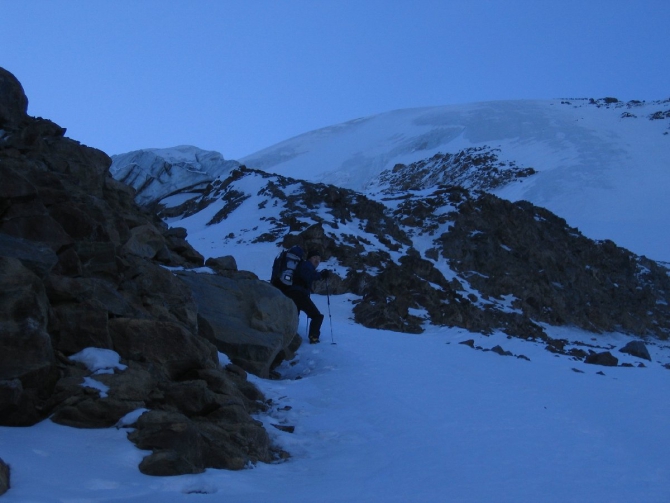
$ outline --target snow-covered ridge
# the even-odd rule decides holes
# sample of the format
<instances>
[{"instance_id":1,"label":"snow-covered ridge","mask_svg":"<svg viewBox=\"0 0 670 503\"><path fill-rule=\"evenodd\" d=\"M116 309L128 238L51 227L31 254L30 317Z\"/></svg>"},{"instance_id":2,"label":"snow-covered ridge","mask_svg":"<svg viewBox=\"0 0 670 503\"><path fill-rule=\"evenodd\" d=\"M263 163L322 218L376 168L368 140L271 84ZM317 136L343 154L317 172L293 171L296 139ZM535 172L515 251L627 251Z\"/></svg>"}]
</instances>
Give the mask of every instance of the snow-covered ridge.
<instances>
[{"instance_id":1,"label":"snow-covered ridge","mask_svg":"<svg viewBox=\"0 0 670 503\"><path fill-rule=\"evenodd\" d=\"M113 177L137 189L136 201L141 205L146 205L163 198L176 191L189 187L193 187L210 182L220 176L224 176L240 164L237 161L226 161L220 153L213 151L207 151L191 146L179 146L174 148L156 149L145 149L112 156L112 164L110 171Z\"/></svg>"}]
</instances>

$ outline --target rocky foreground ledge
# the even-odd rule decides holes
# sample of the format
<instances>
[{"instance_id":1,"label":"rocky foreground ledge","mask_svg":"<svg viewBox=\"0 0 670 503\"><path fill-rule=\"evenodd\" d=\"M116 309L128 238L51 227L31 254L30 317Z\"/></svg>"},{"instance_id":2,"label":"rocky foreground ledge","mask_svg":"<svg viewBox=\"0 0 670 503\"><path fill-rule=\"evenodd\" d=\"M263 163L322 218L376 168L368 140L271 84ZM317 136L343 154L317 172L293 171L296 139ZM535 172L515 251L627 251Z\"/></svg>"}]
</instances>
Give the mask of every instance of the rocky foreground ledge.
<instances>
[{"instance_id":1,"label":"rocky foreground ledge","mask_svg":"<svg viewBox=\"0 0 670 503\"><path fill-rule=\"evenodd\" d=\"M144 212L133 202L134 191L109 176L110 159L106 154L65 137L65 130L51 121L26 115L28 102L21 85L13 75L0 67L0 308L0 426L30 426L48 417L60 424L81 428L111 427L136 410L148 409L128 426L135 428L129 437L139 448L153 451L141 462L140 471L153 475L197 473L208 467L238 469L257 461L270 462L286 455L271 445L266 430L250 415L266 407L264 396L246 378L246 371L268 378L277 364L292 357L301 340L296 335L297 317L289 299L250 273L237 270L233 257L210 260L211 274L197 274L191 270L204 265L204 258L187 243L184 229L169 229L155 216ZM86 366L69 357L90 347L110 350L120 354L120 365L95 374ZM233 363L223 368L219 363L218 351L225 351Z\"/></svg>"}]
</instances>

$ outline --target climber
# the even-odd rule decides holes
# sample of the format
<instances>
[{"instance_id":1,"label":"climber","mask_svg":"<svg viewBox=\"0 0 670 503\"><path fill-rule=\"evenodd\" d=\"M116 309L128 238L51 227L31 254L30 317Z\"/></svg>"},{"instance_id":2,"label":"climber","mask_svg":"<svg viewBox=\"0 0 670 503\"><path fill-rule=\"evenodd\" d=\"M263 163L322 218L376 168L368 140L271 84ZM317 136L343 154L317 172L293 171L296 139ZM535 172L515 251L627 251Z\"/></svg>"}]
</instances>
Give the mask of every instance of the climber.
<instances>
[{"instance_id":1,"label":"climber","mask_svg":"<svg viewBox=\"0 0 670 503\"><path fill-rule=\"evenodd\" d=\"M317 280L326 279L329 274L328 270L316 271L321 261L320 251L312 250L307 254L307 259L300 262L295 269L295 273L292 284L284 289L285 295L292 299L298 310L306 313L310 321L308 336L310 344L314 344L319 343L320 330L324 317L310 298L312 290L312 283Z\"/></svg>"}]
</instances>

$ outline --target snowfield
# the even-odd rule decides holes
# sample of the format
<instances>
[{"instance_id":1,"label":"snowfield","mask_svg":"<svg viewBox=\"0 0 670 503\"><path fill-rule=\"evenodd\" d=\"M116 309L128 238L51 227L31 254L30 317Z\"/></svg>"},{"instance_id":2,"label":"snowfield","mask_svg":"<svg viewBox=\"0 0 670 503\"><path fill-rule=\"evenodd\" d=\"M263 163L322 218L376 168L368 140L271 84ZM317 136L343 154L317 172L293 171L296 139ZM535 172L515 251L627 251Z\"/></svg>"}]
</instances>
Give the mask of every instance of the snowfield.
<instances>
[{"instance_id":1,"label":"snowfield","mask_svg":"<svg viewBox=\"0 0 670 503\"><path fill-rule=\"evenodd\" d=\"M2 502L191 502L214 501L247 502L521 502L666 502L670 493L670 470L666 461L670 440L666 419L670 416L670 371L661 365L670 362L668 344L648 344L652 363L611 350L623 362L634 367L598 367L551 354L540 345L506 337L501 332L488 337L459 329L430 328L421 336L366 329L350 321L352 295L331 296L332 336L329 318L325 319L321 345L301 347L296 361L281 366L282 380L266 381L250 376L272 402L269 413L258 416L276 443L291 453L291 459L279 464L259 464L243 471L207 470L204 474L161 478L142 475L136 467L146 453L125 439L128 429L78 430L45 421L31 428L0 428L0 454L12 467L12 487ZM620 334L598 335L565 329L549 329L550 336L618 349L631 339ZM504 356L458 343L470 339L485 350L498 345L516 356ZM328 314L327 298L315 297L321 311ZM272 424L296 427L293 433L281 431Z\"/></svg>"}]
</instances>

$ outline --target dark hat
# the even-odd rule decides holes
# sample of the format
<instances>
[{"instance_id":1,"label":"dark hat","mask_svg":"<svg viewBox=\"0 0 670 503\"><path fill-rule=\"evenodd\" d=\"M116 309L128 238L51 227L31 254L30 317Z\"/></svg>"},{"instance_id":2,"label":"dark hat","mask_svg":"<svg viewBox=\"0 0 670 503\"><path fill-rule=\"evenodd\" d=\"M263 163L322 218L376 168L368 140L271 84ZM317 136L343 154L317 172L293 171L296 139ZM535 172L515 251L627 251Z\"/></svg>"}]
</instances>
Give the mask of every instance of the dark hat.
<instances>
[{"instance_id":1,"label":"dark hat","mask_svg":"<svg viewBox=\"0 0 670 503\"><path fill-rule=\"evenodd\" d=\"M321 254L318 250L314 249L313 249L309 251L307 255L307 260L315 256L321 256Z\"/></svg>"},{"instance_id":2,"label":"dark hat","mask_svg":"<svg viewBox=\"0 0 670 503\"><path fill-rule=\"evenodd\" d=\"M304 255L304 250L299 246L295 245L288 250L288 252L298 256L301 260Z\"/></svg>"}]
</instances>

